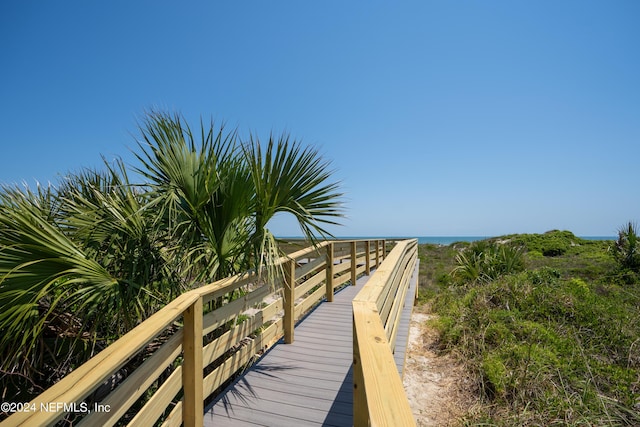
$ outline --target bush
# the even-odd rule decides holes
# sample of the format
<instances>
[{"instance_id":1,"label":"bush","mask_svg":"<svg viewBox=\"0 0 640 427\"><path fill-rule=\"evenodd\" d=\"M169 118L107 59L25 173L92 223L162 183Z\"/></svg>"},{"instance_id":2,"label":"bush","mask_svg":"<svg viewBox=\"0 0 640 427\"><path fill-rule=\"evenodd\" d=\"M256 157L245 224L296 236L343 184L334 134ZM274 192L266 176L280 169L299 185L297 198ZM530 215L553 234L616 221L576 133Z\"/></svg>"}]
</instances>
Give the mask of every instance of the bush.
<instances>
[{"instance_id":1,"label":"bush","mask_svg":"<svg viewBox=\"0 0 640 427\"><path fill-rule=\"evenodd\" d=\"M479 282L485 282L493 280L504 275L516 273L524 270L523 248L514 246L485 241L479 241L460 251L456 257L457 266L453 270L452 275L462 281L468 283Z\"/></svg>"},{"instance_id":2,"label":"bush","mask_svg":"<svg viewBox=\"0 0 640 427\"><path fill-rule=\"evenodd\" d=\"M623 240L615 259L612 255L616 241L591 241L578 238L568 231L551 231L544 234L511 235L476 243L458 251L455 280L460 286L442 286L430 305L440 317L431 323L439 333L439 349L457 354L465 363L480 400L479 406L465 416L466 425L494 425L498 426L529 425L640 425L640 344L640 324L637 320L640 303L640 289L628 284L640 283L640 273L622 266L635 243L637 228L632 225L632 234L627 226L622 230ZM496 279L490 279L499 261L498 250L502 247L522 248L527 251L523 256L528 269L519 273L502 275ZM496 241L509 243L500 245Z\"/></svg>"},{"instance_id":3,"label":"bush","mask_svg":"<svg viewBox=\"0 0 640 427\"><path fill-rule=\"evenodd\" d=\"M553 257L562 255L566 253L569 246L564 242L560 240L554 239L546 243L545 247L543 247L542 252L543 256Z\"/></svg>"},{"instance_id":4,"label":"bush","mask_svg":"<svg viewBox=\"0 0 640 427\"><path fill-rule=\"evenodd\" d=\"M620 267L624 270L630 270L634 272L640 272L640 243L637 231L637 225L631 221L626 225L618 230L618 239L613 247L614 255Z\"/></svg>"},{"instance_id":5,"label":"bush","mask_svg":"<svg viewBox=\"0 0 640 427\"><path fill-rule=\"evenodd\" d=\"M518 245L524 246L529 253L539 253L547 257L556 257L566 254L571 248L586 244L589 242L577 237L569 231L550 230L542 234L523 234L512 236L512 242Z\"/></svg>"},{"instance_id":6,"label":"bush","mask_svg":"<svg viewBox=\"0 0 640 427\"><path fill-rule=\"evenodd\" d=\"M545 267L470 285L443 289L434 305L441 317L437 325L442 349L455 351L464 359L477 383L481 398L487 406L486 423L501 425L551 425L562 419L564 425L640 425L640 415L633 407L640 397L637 379L640 374L640 326L632 320L640 303L640 294L612 284L598 286L578 277L563 278L565 272L554 268Z\"/></svg>"}]
</instances>

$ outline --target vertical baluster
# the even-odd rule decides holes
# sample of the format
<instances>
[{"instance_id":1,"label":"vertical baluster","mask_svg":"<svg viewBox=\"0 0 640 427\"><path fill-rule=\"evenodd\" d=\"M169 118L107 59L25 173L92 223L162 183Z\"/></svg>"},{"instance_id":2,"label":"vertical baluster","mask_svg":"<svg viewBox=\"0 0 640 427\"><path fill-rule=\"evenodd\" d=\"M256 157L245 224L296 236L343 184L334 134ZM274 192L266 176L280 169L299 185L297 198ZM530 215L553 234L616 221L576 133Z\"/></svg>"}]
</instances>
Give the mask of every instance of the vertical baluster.
<instances>
[{"instance_id":1,"label":"vertical baluster","mask_svg":"<svg viewBox=\"0 0 640 427\"><path fill-rule=\"evenodd\" d=\"M326 298L328 302L333 302L334 298L333 285L333 277L334 275L333 270L334 248L333 243L329 243L327 247L326 260Z\"/></svg>"},{"instance_id":2,"label":"vertical baluster","mask_svg":"<svg viewBox=\"0 0 640 427\"><path fill-rule=\"evenodd\" d=\"M291 259L285 263L284 268L285 277L284 288L284 323L285 343L293 343L294 339L294 330L295 288L295 260Z\"/></svg>"},{"instance_id":3,"label":"vertical baluster","mask_svg":"<svg viewBox=\"0 0 640 427\"><path fill-rule=\"evenodd\" d=\"M185 427L201 427L203 424L204 413L203 402L203 306L202 298L200 298L184 311L184 335L183 348L184 354L183 371L183 387L184 391L183 412L183 422Z\"/></svg>"},{"instance_id":4,"label":"vertical baluster","mask_svg":"<svg viewBox=\"0 0 640 427\"><path fill-rule=\"evenodd\" d=\"M357 279L356 271L357 267L356 252L356 241L352 241L351 244L351 282L352 286L356 286L356 277Z\"/></svg>"}]
</instances>

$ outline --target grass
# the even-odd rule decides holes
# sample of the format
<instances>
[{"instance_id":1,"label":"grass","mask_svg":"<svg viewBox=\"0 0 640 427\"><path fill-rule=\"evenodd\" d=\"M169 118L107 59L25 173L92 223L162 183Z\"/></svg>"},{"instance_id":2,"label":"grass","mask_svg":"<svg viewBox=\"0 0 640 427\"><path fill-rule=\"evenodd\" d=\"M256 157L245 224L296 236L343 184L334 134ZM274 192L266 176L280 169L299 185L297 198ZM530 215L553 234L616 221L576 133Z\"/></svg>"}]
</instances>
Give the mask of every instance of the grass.
<instances>
[{"instance_id":1,"label":"grass","mask_svg":"<svg viewBox=\"0 0 640 427\"><path fill-rule=\"evenodd\" d=\"M568 232L555 231L539 235L513 235L494 240L523 248L525 269L504 274L491 280L465 280L449 273L457 267L456 258L466 245L438 246L420 245L421 271L421 302L430 305L438 317L431 325L439 332L440 351L456 355L464 362L472 378L479 405L460 422L465 425L611 425L640 425L640 411L638 407L640 396L640 282L637 277L620 270L610 250L612 241L588 241L577 238Z\"/></svg>"}]
</instances>

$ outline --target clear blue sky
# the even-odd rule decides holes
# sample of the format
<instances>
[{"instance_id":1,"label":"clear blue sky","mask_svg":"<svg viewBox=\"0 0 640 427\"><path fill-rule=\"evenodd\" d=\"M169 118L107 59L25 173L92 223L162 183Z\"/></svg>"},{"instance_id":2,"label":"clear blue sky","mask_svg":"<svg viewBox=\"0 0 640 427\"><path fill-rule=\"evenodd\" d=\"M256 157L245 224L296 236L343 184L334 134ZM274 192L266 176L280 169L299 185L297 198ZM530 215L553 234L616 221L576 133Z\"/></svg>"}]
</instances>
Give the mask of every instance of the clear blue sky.
<instances>
[{"instance_id":1,"label":"clear blue sky","mask_svg":"<svg viewBox=\"0 0 640 427\"><path fill-rule=\"evenodd\" d=\"M100 165L100 154L132 160L128 150L135 147L136 121L150 106L181 112L195 124L199 117L213 118L266 139L270 131L286 132L316 147L331 162L347 196L345 226L332 230L339 235L486 235L568 229L579 235L613 235L627 220L640 220L640 1L600 1L319 1L111 1L107 2L3 0L0 6L0 183L55 181L66 172ZM299 233L285 217L274 222L273 231L284 236Z\"/></svg>"}]
</instances>

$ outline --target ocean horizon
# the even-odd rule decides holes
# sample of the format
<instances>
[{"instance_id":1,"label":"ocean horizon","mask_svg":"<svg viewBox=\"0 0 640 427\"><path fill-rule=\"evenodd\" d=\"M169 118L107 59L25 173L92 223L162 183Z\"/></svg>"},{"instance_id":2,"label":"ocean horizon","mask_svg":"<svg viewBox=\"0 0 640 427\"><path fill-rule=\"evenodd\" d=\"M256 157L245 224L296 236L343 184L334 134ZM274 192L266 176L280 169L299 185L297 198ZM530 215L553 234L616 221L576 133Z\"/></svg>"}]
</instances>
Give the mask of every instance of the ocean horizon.
<instances>
[{"instance_id":1,"label":"ocean horizon","mask_svg":"<svg viewBox=\"0 0 640 427\"><path fill-rule=\"evenodd\" d=\"M472 242L500 236L336 236L337 239L351 240L352 239L367 239L371 240L375 239L396 240L415 238L418 238L418 244L426 244L449 245L456 242ZM617 236L575 236L587 240L613 240L617 239ZM278 236L277 239L302 239L302 236Z\"/></svg>"},{"instance_id":2,"label":"ocean horizon","mask_svg":"<svg viewBox=\"0 0 640 427\"><path fill-rule=\"evenodd\" d=\"M419 244L432 244L449 245L456 242L472 242L500 236L423 236L421 237L417 237ZM618 237L614 236L575 236L582 239L589 240L614 240Z\"/></svg>"}]
</instances>

